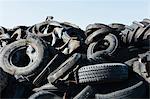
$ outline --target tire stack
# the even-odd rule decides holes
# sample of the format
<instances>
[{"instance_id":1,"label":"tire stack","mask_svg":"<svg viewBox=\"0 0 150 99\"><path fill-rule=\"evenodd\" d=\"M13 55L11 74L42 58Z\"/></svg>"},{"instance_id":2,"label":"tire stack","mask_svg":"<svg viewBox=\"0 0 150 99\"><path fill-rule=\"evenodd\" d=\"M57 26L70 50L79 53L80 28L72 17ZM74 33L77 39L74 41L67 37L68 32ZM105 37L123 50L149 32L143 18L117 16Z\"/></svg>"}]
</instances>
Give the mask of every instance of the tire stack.
<instances>
[{"instance_id":1,"label":"tire stack","mask_svg":"<svg viewBox=\"0 0 150 99\"><path fill-rule=\"evenodd\" d=\"M74 24L67 22L62 22L54 21L52 16L48 16L45 21L36 24L31 26L19 26L9 29L4 27L0 27L0 94L0 98L18 98L41 99L108 99L115 98L115 99L138 98L149 98L150 70L150 19L145 19L140 22L134 21L132 25L128 26L123 24L117 23L113 23L108 25L100 23L89 24L84 31Z\"/></svg>"}]
</instances>

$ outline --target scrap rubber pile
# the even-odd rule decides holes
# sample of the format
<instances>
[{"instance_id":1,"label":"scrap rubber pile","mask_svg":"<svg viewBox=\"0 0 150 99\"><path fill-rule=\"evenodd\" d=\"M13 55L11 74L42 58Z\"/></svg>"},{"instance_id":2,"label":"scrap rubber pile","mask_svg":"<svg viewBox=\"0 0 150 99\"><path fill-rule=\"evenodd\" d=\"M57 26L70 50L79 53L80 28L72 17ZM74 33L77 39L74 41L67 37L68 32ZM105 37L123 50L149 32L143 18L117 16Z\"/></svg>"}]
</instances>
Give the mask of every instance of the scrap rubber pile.
<instances>
[{"instance_id":1,"label":"scrap rubber pile","mask_svg":"<svg viewBox=\"0 0 150 99\"><path fill-rule=\"evenodd\" d=\"M4 27L0 27L0 98L12 98L47 99L86 99L90 98L94 99L109 99L144 98L149 98L150 70L150 19L144 19L140 22L134 21L130 26L126 25L117 23L113 23L108 25L100 23L89 24L84 31L74 24L67 22L62 22L54 21L52 17L48 16L46 20L40 23L36 24L32 26L19 26L9 29Z\"/></svg>"}]
</instances>

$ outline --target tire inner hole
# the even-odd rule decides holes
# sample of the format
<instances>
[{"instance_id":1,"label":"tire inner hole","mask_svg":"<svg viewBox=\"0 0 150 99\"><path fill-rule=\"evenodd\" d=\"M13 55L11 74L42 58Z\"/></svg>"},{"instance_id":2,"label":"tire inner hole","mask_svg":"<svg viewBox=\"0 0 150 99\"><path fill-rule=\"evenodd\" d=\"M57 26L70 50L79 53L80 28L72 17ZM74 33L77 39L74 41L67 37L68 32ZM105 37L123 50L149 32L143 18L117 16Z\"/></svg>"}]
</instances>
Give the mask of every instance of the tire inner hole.
<instances>
[{"instance_id":1,"label":"tire inner hole","mask_svg":"<svg viewBox=\"0 0 150 99\"><path fill-rule=\"evenodd\" d=\"M99 51L107 49L110 44L107 40L101 40L103 41L99 41L96 45L93 52Z\"/></svg>"},{"instance_id":2,"label":"tire inner hole","mask_svg":"<svg viewBox=\"0 0 150 99\"><path fill-rule=\"evenodd\" d=\"M30 62L31 59L30 58L26 53L26 48L18 50L17 51L13 53L11 58L10 61L11 63L12 61L12 64L18 67L23 67L27 66Z\"/></svg>"}]
</instances>

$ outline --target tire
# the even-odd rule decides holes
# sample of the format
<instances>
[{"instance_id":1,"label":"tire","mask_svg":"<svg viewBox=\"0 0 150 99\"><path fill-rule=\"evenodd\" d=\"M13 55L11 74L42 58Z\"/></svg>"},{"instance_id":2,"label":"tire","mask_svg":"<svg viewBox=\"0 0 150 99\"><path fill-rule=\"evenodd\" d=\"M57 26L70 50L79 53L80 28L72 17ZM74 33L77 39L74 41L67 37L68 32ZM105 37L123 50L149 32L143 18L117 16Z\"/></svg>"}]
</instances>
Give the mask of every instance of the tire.
<instances>
[{"instance_id":1,"label":"tire","mask_svg":"<svg viewBox=\"0 0 150 99\"><path fill-rule=\"evenodd\" d=\"M111 28L115 29L115 31L120 32L125 29L125 25L123 24L117 23L113 23L109 25Z\"/></svg>"},{"instance_id":2,"label":"tire","mask_svg":"<svg viewBox=\"0 0 150 99\"><path fill-rule=\"evenodd\" d=\"M52 92L53 91L58 91L58 88L53 85L49 83L46 84L41 86L33 89L32 91L36 92L44 90L48 90Z\"/></svg>"},{"instance_id":3,"label":"tire","mask_svg":"<svg viewBox=\"0 0 150 99\"><path fill-rule=\"evenodd\" d=\"M8 82L8 76L2 69L1 67L0 69L0 97L1 99L1 94L4 88L7 86Z\"/></svg>"},{"instance_id":4,"label":"tire","mask_svg":"<svg viewBox=\"0 0 150 99\"><path fill-rule=\"evenodd\" d=\"M112 32L112 30L105 28L101 28L103 29L99 29L94 32L87 37L85 41L86 44L88 45L93 42L96 41L97 41L104 38L105 36Z\"/></svg>"},{"instance_id":5,"label":"tire","mask_svg":"<svg viewBox=\"0 0 150 99\"><path fill-rule=\"evenodd\" d=\"M109 26L101 23L95 23L93 24L89 24L86 28L86 30L98 29L103 28L107 28L105 27L111 28Z\"/></svg>"},{"instance_id":6,"label":"tire","mask_svg":"<svg viewBox=\"0 0 150 99\"><path fill-rule=\"evenodd\" d=\"M107 25L99 23L95 23L93 24L89 24L86 28L85 35L88 36L94 32L95 31L99 29L105 28L110 29L112 29Z\"/></svg>"},{"instance_id":7,"label":"tire","mask_svg":"<svg viewBox=\"0 0 150 99\"><path fill-rule=\"evenodd\" d=\"M30 33L35 33L36 35L36 32L35 27L36 29L35 25L31 26L27 29L27 31L25 32Z\"/></svg>"},{"instance_id":8,"label":"tire","mask_svg":"<svg viewBox=\"0 0 150 99\"><path fill-rule=\"evenodd\" d=\"M91 83L95 82L100 83L109 82L113 82L120 81L124 80L128 78L128 66L124 64L120 63L102 63L104 64L99 64L86 66L82 67L78 70L79 83Z\"/></svg>"},{"instance_id":9,"label":"tire","mask_svg":"<svg viewBox=\"0 0 150 99\"><path fill-rule=\"evenodd\" d=\"M79 26L76 25L68 22L64 22L59 24L65 27L73 27L77 29L80 29Z\"/></svg>"},{"instance_id":10,"label":"tire","mask_svg":"<svg viewBox=\"0 0 150 99\"><path fill-rule=\"evenodd\" d=\"M113 54L116 50L118 46L118 40L115 35L111 34L108 35L102 40L108 42L109 43L107 48L106 49L94 52L94 49L98 47L98 43L101 43L102 41L95 42L89 45L89 46L87 50L87 56L88 60L96 60L94 61L99 60L100 60L104 57L103 56L105 57L106 55L110 55L109 56Z\"/></svg>"},{"instance_id":11,"label":"tire","mask_svg":"<svg viewBox=\"0 0 150 99\"><path fill-rule=\"evenodd\" d=\"M144 18L142 22L144 22L148 24L150 24L150 19L146 18L145 19Z\"/></svg>"},{"instance_id":12,"label":"tire","mask_svg":"<svg viewBox=\"0 0 150 99\"><path fill-rule=\"evenodd\" d=\"M62 98L53 93L46 91L40 91L36 93L35 93L28 98L29 99L62 99Z\"/></svg>"},{"instance_id":13,"label":"tire","mask_svg":"<svg viewBox=\"0 0 150 99\"><path fill-rule=\"evenodd\" d=\"M69 70L73 68L73 67L81 57L81 54L77 53L74 54L59 66L57 69L50 73L48 77L47 78L50 83L53 83L61 77L65 75L68 71Z\"/></svg>"},{"instance_id":14,"label":"tire","mask_svg":"<svg viewBox=\"0 0 150 99\"><path fill-rule=\"evenodd\" d=\"M144 33L143 39L146 40L144 39L149 39L148 36L150 36L150 28ZM150 25L148 26L150 27Z\"/></svg>"},{"instance_id":15,"label":"tire","mask_svg":"<svg viewBox=\"0 0 150 99\"><path fill-rule=\"evenodd\" d=\"M47 60L44 59L47 59L48 51L46 50L46 46L43 42L43 41L38 38L37 36L33 35L32 36L28 36L27 39L22 39L14 42L10 44L3 49L0 54L0 58L1 68L6 72L12 75L29 75L35 73L35 72L40 70L45 65ZM26 49L29 45L30 46L33 48L33 52L36 52L32 55L35 57L32 57L26 53ZM22 54L24 55L23 57L25 58L18 57L20 58L15 58L15 54L16 56L20 50L22 56ZM14 63L17 61L18 59L18 63ZM26 58L26 60L23 59ZM21 61L19 60L22 59ZM26 63L27 61L27 65Z\"/></svg>"},{"instance_id":16,"label":"tire","mask_svg":"<svg viewBox=\"0 0 150 99\"><path fill-rule=\"evenodd\" d=\"M39 23L35 25L35 30L37 31L37 35L39 33L43 34L44 30L46 29L48 25L47 22L41 22L43 23Z\"/></svg>"},{"instance_id":17,"label":"tire","mask_svg":"<svg viewBox=\"0 0 150 99\"><path fill-rule=\"evenodd\" d=\"M127 44L132 44L130 43L134 41L134 37L135 33L139 30L139 26L135 25L137 24L133 24L130 26L126 26L126 28L123 32L122 30L123 36L122 34L123 42Z\"/></svg>"},{"instance_id":18,"label":"tire","mask_svg":"<svg viewBox=\"0 0 150 99\"><path fill-rule=\"evenodd\" d=\"M137 61L138 61L138 57L134 57L136 58L128 59L130 60L123 62L126 64L131 67L132 67L134 62Z\"/></svg>"},{"instance_id":19,"label":"tire","mask_svg":"<svg viewBox=\"0 0 150 99\"><path fill-rule=\"evenodd\" d=\"M47 77L49 74L50 73L56 69L58 69L56 68L64 62L62 61L65 61L67 57L68 56L63 55L65 54L59 53L61 54L56 54L47 64L43 69L35 78L33 81L33 84L36 86L42 86L43 84L43 82L44 84L46 80L47 82ZM52 52L54 52L53 50Z\"/></svg>"},{"instance_id":20,"label":"tire","mask_svg":"<svg viewBox=\"0 0 150 99\"><path fill-rule=\"evenodd\" d=\"M124 28L126 29L121 32L122 34L121 38L124 43L128 45L133 45L133 44L138 42L144 39L145 37L144 36L149 29L150 26L148 22L143 20L142 22L136 22L135 20L131 26L127 26Z\"/></svg>"},{"instance_id":21,"label":"tire","mask_svg":"<svg viewBox=\"0 0 150 99\"><path fill-rule=\"evenodd\" d=\"M3 34L7 33L8 30L4 27L0 26L0 35Z\"/></svg>"},{"instance_id":22,"label":"tire","mask_svg":"<svg viewBox=\"0 0 150 99\"><path fill-rule=\"evenodd\" d=\"M87 85L81 92L76 95L73 99L85 99L90 98L95 95L95 89L93 88L91 87L93 86Z\"/></svg>"},{"instance_id":23,"label":"tire","mask_svg":"<svg viewBox=\"0 0 150 99\"><path fill-rule=\"evenodd\" d=\"M94 56L93 53L94 53L93 50L94 52L94 47L95 47L97 43L95 42L93 43L91 43L88 48L87 51L87 59L92 63L94 63L98 61L98 63L101 63L106 62L105 57L109 55L106 54L109 52L104 51L104 50L100 52L102 53L97 54L100 56L98 57Z\"/></svg>"},{"instance_id":24,"label":"tire","mask_svg":"<svg viewBox=\"0 0 150 99\"><path fill-rule=\"evenodd\" d=\"M54 21L44 21L46 22L39 23L32 26L26 31L33 33L34 33L41 37L46 37L51 35L51 33L55 27L62 27L58 22ZM49 33L44 34L45 30L47 30L45 31Z\"/></svg>"},{"instance_id":25,"label":"tire","mask_svg":"<svg viewBox=\"0 0 150 99\"><path fill-rule=\"evenodd\" d=\"M138 98L142 98L144 96L145 90L144 84L143 81L141 81L139 82L134 85L124 89L116 91L111 93L105 94L96 94L95 97L97 99L123 99Z\"/></svg>"}]
</instances>

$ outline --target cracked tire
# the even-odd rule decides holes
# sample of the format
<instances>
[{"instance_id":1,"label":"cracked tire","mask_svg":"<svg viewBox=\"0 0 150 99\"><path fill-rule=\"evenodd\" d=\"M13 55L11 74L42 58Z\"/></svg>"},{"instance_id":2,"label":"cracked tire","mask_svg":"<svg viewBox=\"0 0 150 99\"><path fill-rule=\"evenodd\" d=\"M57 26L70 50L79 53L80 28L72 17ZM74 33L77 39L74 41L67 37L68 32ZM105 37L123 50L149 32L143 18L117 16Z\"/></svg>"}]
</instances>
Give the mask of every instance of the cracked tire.
<instances>
[{"instance_id":1,"label":"cracked tire","mask_svg":"<svg viewBox=\"0 0 150 99\"><path fill-rule=\"evenodd\" d=\"M111 82L120 81L124 80L128 78L128 66L124 64L120 63L102 63L104 64L99 64L86 66L82 67L78 70L78 79L79 77L78 82L81 83L85 83L100 82L102 83L107 82Z\"/></svg>"}]
</instances>

